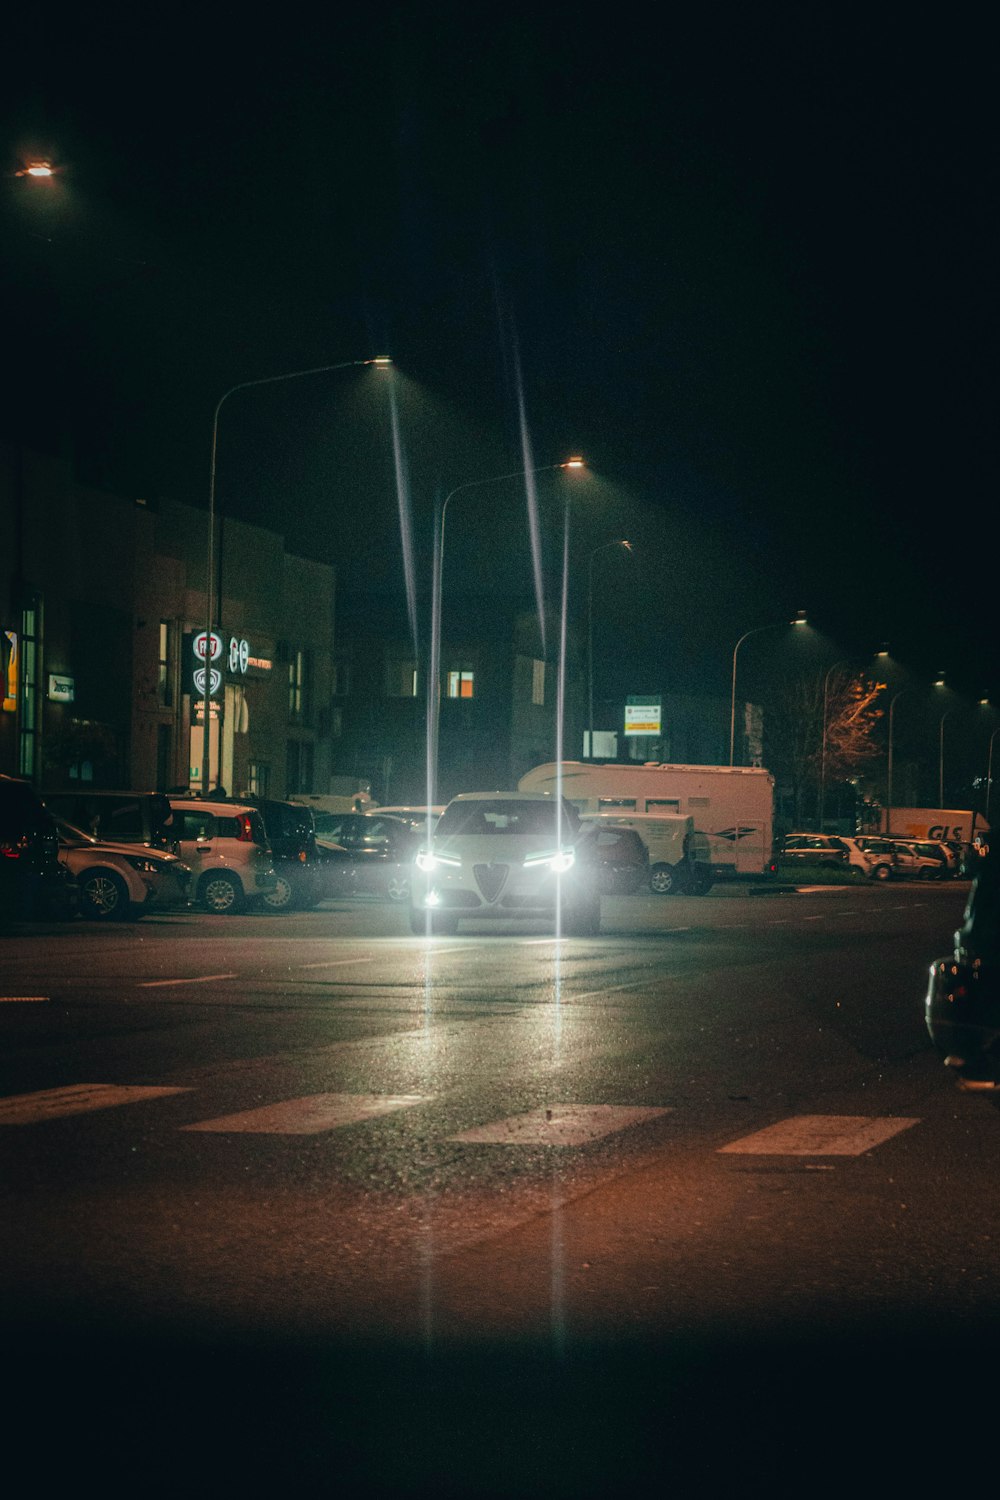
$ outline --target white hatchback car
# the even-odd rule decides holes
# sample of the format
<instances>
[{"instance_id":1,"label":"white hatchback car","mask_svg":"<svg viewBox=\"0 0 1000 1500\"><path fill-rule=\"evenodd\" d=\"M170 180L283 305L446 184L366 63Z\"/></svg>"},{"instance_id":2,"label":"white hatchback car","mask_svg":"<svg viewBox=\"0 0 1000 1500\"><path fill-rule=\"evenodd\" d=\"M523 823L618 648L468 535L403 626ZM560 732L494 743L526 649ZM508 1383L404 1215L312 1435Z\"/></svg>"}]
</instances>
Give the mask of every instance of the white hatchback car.
<instances>
[{"instance_id":1,"label":"white hatchback car","mask_svg":"<svg viewBox=\"0 0 1000 1500\"><path fill-rule=\"evenodd\" d=\"M547 793L463 793L448 803L429 840L417 852L411 885L410 923L413 933L455 933L462 918L478 921L503 919L558 921L563 932L574 935L597 935L600 927L600 898L592 866L576 859L574 846L580 831L579 817L568 803Z\"/></svg>"},{"instance_id":2,"label":"white hatchback car","mask_svg":"<svg viewBox=\"0 0 1000 1500\"><path fill-rule=\"evenodd\" d=\"M275 889L277 879L261 813L257 808L236 803L173 798L174 830L182 859L191 866L193 873L192 899L208 911L220 914L233 914L243 910L251 902Z\"/></svg>"},{"instance_id":3,"label":"white hatchback car","mask_svg":"<svg viewBox=\"0 0 1000 1500\"><path fill-rule=\"evenodd\" d=\"M135 920L151 909L186 907L189 903L190 867L174 854L136 845L100 841L57 816L55 820L59 844L59 858L75 879L78 890L81 916L94 920Z\"/></svg>"}]
</instances>

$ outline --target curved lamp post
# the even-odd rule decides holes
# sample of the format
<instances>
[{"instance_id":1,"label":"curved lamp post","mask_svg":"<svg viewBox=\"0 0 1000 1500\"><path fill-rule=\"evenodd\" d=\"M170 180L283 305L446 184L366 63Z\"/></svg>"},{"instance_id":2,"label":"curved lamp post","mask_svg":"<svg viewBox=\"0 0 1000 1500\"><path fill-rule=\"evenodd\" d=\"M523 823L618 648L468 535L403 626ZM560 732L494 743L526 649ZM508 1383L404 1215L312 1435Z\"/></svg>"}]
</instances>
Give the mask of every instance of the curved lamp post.
<instances>
[{"instance_id":1,"label":"curved lamp post","mask_svg":"<svg viewBox=\"0 0 1000 1500\"><path fill-rule=\"evenodd\" d=\"M216 468L218 424L220 411L224 403L237 391L355 367L373 365L384 369L392 363L387 355L368 359L345 361L325 366L299 370L239 383L224 392L215 405L212 425L208 515L206 594L206 622L204 644L204 663L203 722L201 795L203 799L209 796L210 778L210 715L213 625L213 590Z\"/></svg>"},{"instance_id":2,"label":"curved lamp post","mask_svg":"<svg viewBox=\"0 0 1000 1500\"><path fill-rule=\"evenodd\" d=\"M985 814L986 822L989 823L990 817L990 806L993 752L993 745L997 735L1000 731L1000 725L992 731L989 739L986 780L986 793Z\"/></svg>"},{"instance_id":3,"label":"curved lamp post","mask_svg":"<svg viewBox=\"0 0 1000 1500\"><path fill-rule=\"evenodd\" d=\"M888 736L887 779L886 814L886 827L884 831L887 836L891 836L891 818L893 806L892 793L893 769L893 737L895 705L899 698L908 692L912 692L914 688L902 688L891 698L889 706Z\"/></svg>"},{"instance_id":4,"label":"curved lamp post","mask_svg":"<svg viewBox=\"0 0 1000 1500\"><path fill-rule=\"evenodd\" d=\"M752 629L744 633L736 643L733 653L732 664L731 714L730 731L730 755L729 764L731 768L735 763L734 757L735 747L735 721L737 654L742 643L751 636L775 628L781 628L786 622L782 621ZM800 610L795 618L789 622L792 626L808 624L806 612Z\"/></svg>"},{"instance_id":5,"label":"curved lamp post","mask_svg":"<svg viewBox=\"0 0 1000 1500\"><path fill-rule=\"evenodd\" d=\"M466 482L454 487L446 496L441 506L432 585L432 618L429 681L430 693L428 803L433 806L438 800L438 758L441 694L440 668L444 546L446 530L447 507L454 496L470 489L546 472L585 467L581 458L571 458L563 462L514 471L500 475Z\"/></svg>"},{"instance_id":6,"label":"curved lamp post","mask_svg":"<svg viewBox=\"0 0 1000 1500\"><path fill-rule=\"evenodd\" d=\"M633 549L631 542L625 539L618 539L601 544L591 550L588 562L588 733L589 755L593 759L594 705L593 682L593 559L597 553L609 548L621 547L630 553Z\"/></svg>"}]
</instances>

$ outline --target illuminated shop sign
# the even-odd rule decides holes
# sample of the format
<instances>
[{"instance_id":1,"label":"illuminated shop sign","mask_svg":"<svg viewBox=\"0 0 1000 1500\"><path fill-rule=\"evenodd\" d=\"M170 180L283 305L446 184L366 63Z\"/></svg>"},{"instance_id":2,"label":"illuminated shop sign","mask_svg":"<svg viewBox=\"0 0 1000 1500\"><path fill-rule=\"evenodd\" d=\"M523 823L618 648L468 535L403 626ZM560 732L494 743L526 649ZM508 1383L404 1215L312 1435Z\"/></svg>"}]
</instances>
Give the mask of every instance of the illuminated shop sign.
<instances>
[{"instance_id":1,"label":"illuminated shop sign","mask_svg":"<svg viewBox=\"0 0 1000 1500\"><path fill-rule=\"evenodd\" d=\"M625 710L624 731L625 735L659 735L661 731L661 700L657 697L630 696L626 701Z\"/></svg>"},{"instance_id":2,"label":"illuminated shop sign","mask_svg":"<svg viewBox=\"0 0 1000 1500\"><path fill-rule=\"evenodd\" d=\"M48 674L48 690L47 695L49 700L54 702L73 703L75 695L75 681L73 677L62 674Z\"/></svg>"},{"instance_id":3,"label":"illuminated shop sign","mask_svg":"<svg viewBox=\"0 0 1000 1500\"><path fill-rule=\"evenodd\" d=\"M273 667L270 659L252 655L249 640L234 636L225 637L220 631L207 632L202 630L187 636L187 666L185 675L192 697L205 698L206 657L210 663L209 690L210 699L221 694L225 677L238 679L245 678L251 669L269 671Z\"/></svg>"}]
</instances>

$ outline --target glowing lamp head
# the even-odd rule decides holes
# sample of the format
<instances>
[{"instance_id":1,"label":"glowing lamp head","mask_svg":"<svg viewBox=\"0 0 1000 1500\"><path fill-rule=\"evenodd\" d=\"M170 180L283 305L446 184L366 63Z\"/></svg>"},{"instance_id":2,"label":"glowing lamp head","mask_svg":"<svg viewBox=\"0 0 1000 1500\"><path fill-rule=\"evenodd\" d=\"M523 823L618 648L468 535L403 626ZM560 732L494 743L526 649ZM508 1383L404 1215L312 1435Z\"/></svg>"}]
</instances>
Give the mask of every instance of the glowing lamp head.
<instances>
[{"instance_id":1,"label":"glowing lamp head","mask_svg":"<svg viewBox=\"0 0 1000 1500\"><path fill-rule=\"evenodd\" d=\"M375 357L368 362L379 369L387 369L391 367L393 363L391 357L384 355Z\"/></svg>"},{"instance_id":2,"label":"glowing lamp head","mask_svg":"<svg viewBox=\"0 0 1000 1500\"><path fill-rule=\"evenodd\" d=\"M565 469L574 470L581 470L586 467L584 459L578 456L574 456L564 462L561 466Z\"/></svg>"},{"instance_id":3,"label":"glowing lamp head","mask_svg":"<svg viewBox=\"0 0 1000 1500\"><path fill-rule=\"evenodd\" d=\"M16 173L17 176L28 176L34 178L50 178L54 176L54 169L48 160L32 160Z\"/></svg>"},{"instance_id":4,"label":"glowing lamp head","mask_svg":"<svg viewBox=\"0 0 1000 1500\"><path fill-rule=\"evenodd\" d=\"M793 625L807 625L808 623L806 611L801 610L798 611L796 616L790 623Z\"/></svg>"}]
</instances>

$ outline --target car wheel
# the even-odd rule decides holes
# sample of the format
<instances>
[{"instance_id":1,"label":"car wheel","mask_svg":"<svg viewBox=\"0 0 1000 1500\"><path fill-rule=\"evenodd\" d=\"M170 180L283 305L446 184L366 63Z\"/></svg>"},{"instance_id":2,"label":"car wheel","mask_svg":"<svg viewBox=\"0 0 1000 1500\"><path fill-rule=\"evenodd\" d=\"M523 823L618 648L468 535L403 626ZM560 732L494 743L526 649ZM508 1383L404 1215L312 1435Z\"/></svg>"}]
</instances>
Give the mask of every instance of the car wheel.
<instances>
[{"instance_id":1,"label":"car wheel","mask_svg":"<svg viewBox=\"0 0 1000 1500\"><path fill-rule=\"evenodd\" d=\"M398 873L389 876L386 885L386 893L388 900L396 902L404 902L409 900L410 892L410 881L408 875Z\"/></svg>"},{"instance_id":2,"label":"car wheel","mask_svg":"<svg viewBox=\"0 0 1000 1500\"><path fill-rule=\"evenodd\" d=\"M268 909L277 912L284 912L290 910L295 903L294 898L294 892L290 881L280 872L277 876L277 883L274 889L270 891L262 897L262 905Z\"/></svg>"},{"instance_id":3,"label":"car wheel","mask_svg":"<svg viewBox=\"0 0 1000 1500\"><path fill-rule=\"evenodd\" d=\"M130 903L127 887L122 877L113 871L96 869L87 872L78 882L81 915L90 920L126 920Z\"/></svg>"},{"instance_id":4,"label":"car wheel","mask_svg":"<svg viewBox=\"0 0 1000 1500\"><path fill-rule=\"evenodd\" d=\"M885 863L875 866L872 872L872 878L877 881L884 882L888 881L891 877L891 867Z\"/></svg>"},{"instance_id":5,"label":"car wheel","mask_svg":"<svg viewBox=\"0 0 1000 1500\"><path fill-rule=\"evenodd\" d=\"M649 883L651 890L659 894L676 894L678 889L678 879L674 867L665 863L658 863L653 866L650 874Z\"/></svg>"},{"instance_id":6,"label":"car wheel","mask_svg":"<svg viewBox=\"0 0 1000 1500\"><path fill-rule=\"evenodd\" d=\"M231 875L225 872L216 872L205 876L199 887L199 902L210 912L218 914L235 914L243 910L245 903L245 897L239 882Z\"/></svg>"}]
</instances>

